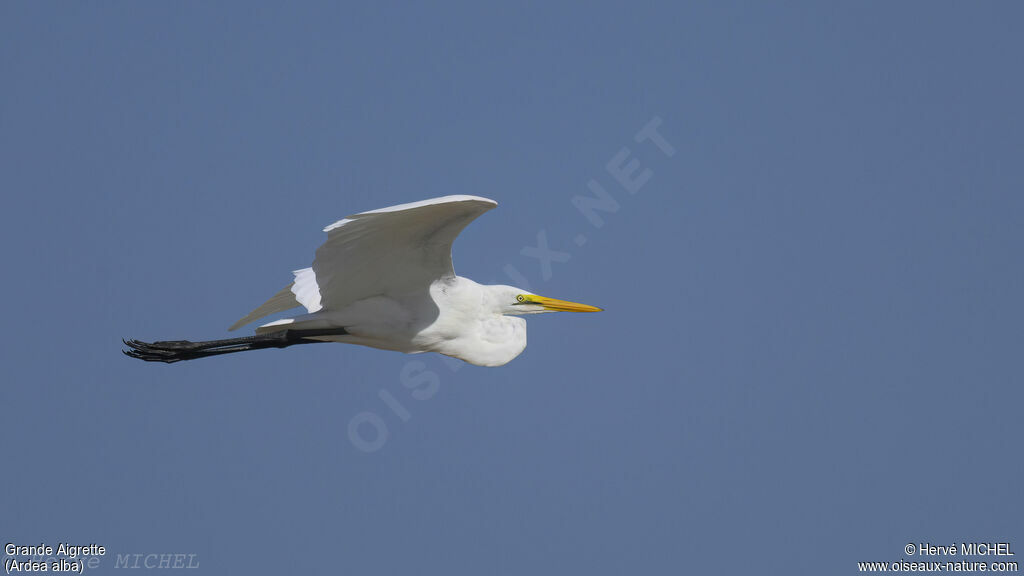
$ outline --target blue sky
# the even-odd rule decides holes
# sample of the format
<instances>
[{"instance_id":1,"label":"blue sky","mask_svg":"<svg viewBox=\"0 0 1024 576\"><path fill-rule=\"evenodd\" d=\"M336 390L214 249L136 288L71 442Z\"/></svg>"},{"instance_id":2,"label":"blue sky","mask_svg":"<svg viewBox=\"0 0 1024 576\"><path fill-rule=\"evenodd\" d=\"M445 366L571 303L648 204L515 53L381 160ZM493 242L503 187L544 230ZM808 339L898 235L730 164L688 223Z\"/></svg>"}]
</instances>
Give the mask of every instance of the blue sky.
<instances>
[{"instance_id":1,"label":"blue sky","mask_svg":"<svg viewBox=\"0 0 1024 576\"><path fill-rule=\"evenodd\" d=\"M1021 6L1014 3L783 3L434 5L63 3L0 4L0 146L5 315L0 540L22 544L99 543L107 548L100 573L128 554L194 554L202 573L480 574L567 573L853 573L858 561L899 561L908 542L1022 541L1021 381L1024 142ZM521 283L537 293L603 306L604 314L530 317L528 350L514 362L496 369L341 345L265 351L163 366L123 358L120 339L211 339L289 282L291 270L308 266L326 225L350 213L447 194L480 194L501 204L468 228L453 249L457 272L481 282ZM593 180L614 199L597 226L573 204ZM350 437L350 423L367 412L387 429L370 450ZM617 157L651 174L632 195L609 172ZM674 155L634 135L655 118ZM546 274L535 252L540 236L558 256Z\"/></svg>"}]
</instances>

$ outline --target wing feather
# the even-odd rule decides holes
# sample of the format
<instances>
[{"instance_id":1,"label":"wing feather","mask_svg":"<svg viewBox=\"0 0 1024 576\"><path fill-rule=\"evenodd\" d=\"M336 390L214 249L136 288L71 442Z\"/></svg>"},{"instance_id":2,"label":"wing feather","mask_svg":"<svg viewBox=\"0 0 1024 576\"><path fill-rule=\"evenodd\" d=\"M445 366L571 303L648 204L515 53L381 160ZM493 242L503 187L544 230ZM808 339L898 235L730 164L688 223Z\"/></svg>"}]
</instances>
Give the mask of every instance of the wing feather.
<instances>
[{"instance_id":1,"label":"wing feather","mask_svg":"<svg viewBox=\"0 0 1024 576\"><path fill-rule=\"evenodd\" d=\"M390 207L350 216L325 228L329 238L318 250L312 267L320 293L320 303L327 309L338 309L358 300L377 295L400 295L428 289L433 280L455 276L450 253L455 237L472 221L498 204L491 199L460 195L443 197Z\"/></svg>"},{"instance_id":2,"label":"wing feather","mask_svg":"<svg viewBox=\"0 0 1024 576\"><path fill-rule=\"evenodd\" d=\"M228 330L233 331L248 324L266 316L293 308L300 304L293 292L294 283L287 286L272 297L267 301L231 326Z\"/></svg>"},{"instance_id":3,"label":"wing feather","mask_svg":"<svg viewBox=\"0 0 1024 576\"><path fill-rule=\"evenodd\" d=\"M313 267L294 271L295 280L262 305L234 324L229 330L233 330L266 316L302 305L310 314L323 308L337 309L370 296L406 294L427 289L437 279L454 276L451 254L452 243L461 231L474 219L498 204L492 200L476 196L453 195L389 207L349 216L325 228L329 239L317 249Z\"/></svg>"}]
</instances>

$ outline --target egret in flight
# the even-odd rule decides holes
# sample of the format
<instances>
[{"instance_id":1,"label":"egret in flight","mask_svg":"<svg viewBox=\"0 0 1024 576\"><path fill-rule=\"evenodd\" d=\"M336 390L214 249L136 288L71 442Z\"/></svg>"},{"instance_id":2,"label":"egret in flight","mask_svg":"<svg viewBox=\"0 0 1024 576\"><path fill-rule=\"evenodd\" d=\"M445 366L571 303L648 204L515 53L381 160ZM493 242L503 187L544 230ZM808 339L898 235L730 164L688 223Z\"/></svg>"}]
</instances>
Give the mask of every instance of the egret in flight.
<instances>
[{"instance_id":1,"label":"egret in flight","mask_svg":"<svg viewBox=\"0 0 1024 576\"><path fill-rule=\"evenodd\" d=\"M559 311L598 312L597 307L540 296L523 289L502 285L482 285L454 274L450 250L457 235L473 220L498 203L482 197L455 195L383 208L350 216L326 227L327 241L317 249L312 267L294 271L294 281L228 329L234 330L272 314L303 306L307 313L258 326L253 336L207 341L124 341L129 348L124 353L134 358L168 363L236 352L321 342L339 342L410 353L437 352L480 366L502 366L519 355L526 347L526 322L520 315Z\"/></svg>"}]
</instances>

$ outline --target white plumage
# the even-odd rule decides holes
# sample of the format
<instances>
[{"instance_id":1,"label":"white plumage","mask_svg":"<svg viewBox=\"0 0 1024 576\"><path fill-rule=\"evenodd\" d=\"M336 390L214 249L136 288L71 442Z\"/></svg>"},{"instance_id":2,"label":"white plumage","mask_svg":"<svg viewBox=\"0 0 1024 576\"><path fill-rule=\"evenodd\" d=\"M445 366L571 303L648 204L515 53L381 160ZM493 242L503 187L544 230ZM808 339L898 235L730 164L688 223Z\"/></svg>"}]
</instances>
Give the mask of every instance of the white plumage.
<instances>
[{"instance_id":1,"label":"white plumage","mask_svg":"<svg viewBox=\"0 0 1024 576\"><path fill-rule=\"evenodd\" d=\"M325 228L329 238L316 252L312 267L294 271L294 281L229 329L233 330L269 315L303 305L306 314L258 326L255 337L194 343L186 341L147 343L129 340L129 356L167 362L264 347L278 347L315 341L334 341L410 353L436 351L481 366L501 366L519 355L526 346L526 323L519 315L555 311L594 312L600 308L538 296L508 285L485 286L455 275L451 259L452 242L471 221L497 205L493 200L473 196L453 195L389 207L349 216Z\"/></svg>"}]
</instances>

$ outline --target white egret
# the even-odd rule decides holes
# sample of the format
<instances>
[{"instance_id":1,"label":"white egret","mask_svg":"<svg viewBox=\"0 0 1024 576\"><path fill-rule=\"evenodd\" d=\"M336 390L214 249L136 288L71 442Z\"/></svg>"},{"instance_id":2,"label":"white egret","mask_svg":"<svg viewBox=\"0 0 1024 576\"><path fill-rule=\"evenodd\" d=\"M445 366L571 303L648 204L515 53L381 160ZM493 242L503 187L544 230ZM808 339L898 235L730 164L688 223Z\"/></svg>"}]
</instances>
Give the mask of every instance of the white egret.
<instances>
[{"instance_id":1,"label":"white egret","mask_svg":"<svg viewBox=\"0 0 1024 576\"><path fill-rule=\"evenodd\" d=\"M148 361L172 362L263 348L281 348L297 344L339 342L410 353L437 352L480 366L501 366L518 356L526 346L526 322L519 315L558 311L595 312L601 308L539 296L523 289L502 285L482 285L454 274L450 250L457 235L474 219L498 204L482 197L455 195L388 207L350 216L326 227L327 241L317 249L312 267L295 271L292 283L228 329L233 330L271 314L303 306L308 313L258 326L255 336L198 342L126 340L126 355Z\"/></svg>"}]
</instances>

